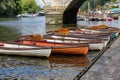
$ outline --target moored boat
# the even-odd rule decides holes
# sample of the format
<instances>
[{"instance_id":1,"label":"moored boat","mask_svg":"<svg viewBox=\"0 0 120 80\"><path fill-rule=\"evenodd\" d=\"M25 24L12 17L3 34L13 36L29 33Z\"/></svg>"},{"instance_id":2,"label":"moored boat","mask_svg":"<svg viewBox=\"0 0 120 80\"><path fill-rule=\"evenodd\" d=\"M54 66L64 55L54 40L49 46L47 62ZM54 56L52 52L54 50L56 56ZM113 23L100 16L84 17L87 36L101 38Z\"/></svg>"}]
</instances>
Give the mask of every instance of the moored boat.
<instances>
[{"instance_id":1,"label":"moored boat","mask_svg":"<svg viewBox=\"0 0 120 80\"><path fill-rule=\"evenodd\" d=\"M53 40L48 40L50 41L54 41L54 42L59 40L55 40L57 39L61 39L61 42L65 42L69 43L67 42L74 43L87 43L91 46L89 46L92 51L93 45L100 44L102 45L98 48L98 50L100 50L104 47L106 47L106 46L109 42L110 41L110 37L102 38L94 38L90 37L92 38L89 38L85 37L87 38L83 37L70 36L66 36L60 35L62 36L58 35L53 35L49 36L44 36L44 38L50 38L48 39L53 38ZM97 46L96 48L97 49ZM100 47L101 47L101 48L100 49ZM95 49L95 48L94 48L94 49Z\"/></svg>"},{"instance_id":2,"label":"moored boat","mask_svg":"<svg viewBox=\"0 0 120 80\"><path fill-rule=\"evenodd\" d=\"M41 46L47 47L45 46L53 48L52 49L52 54L70 54L79 55L79 54L83 55L87 54L89 49L89 45L86 43L87 44L83 43L85 44L79 43L79 44L65 43L61 43L49 42L42 40L44 41L40 40L42 41L35 41L27 40L23 40L19 42L18 40L18 42L22 44L28 45Z\"/></svg>"},{"instance_id":3,"label":"moored boat","mask_svg":"<svg viewBox=\"0 0 120 80\"><path fill-rule=\"evenodd\" d=\"M92 39L96 40L101 39L99 40L104 40L105 44L107 44L107 43L112 41L112 40L118 36L118 32L114 31L115 30L111 31L105 30L107 31L103 30L97 30L83 29L75 29L69 30L65 28L65 31L63 28L62 30L60 29L61 30L46 32L48 33L42 36L45 38L53 38L57 39L56 38L66 39L70 39L74 40L72 39L77 40L94 40Z\"/></svg>"},{"instance_id":4,"label":"moored boat","mask_svg":"<svg viewBox=\"0 0 120 80\"><path fill-rule=\"evenodd\" d=\"M0 54L14 55L28 56L32 56L43 57L49 57L51 53L51 48L49 47L41 47L31 46L23 45L15 43L10 43L0 42Z\"/></svg>"},{"instance_id":5,"label":"moored boat","mask_svg":"<svg viewBox=\"0 0 120 80\"><path fill-rule=\"evenodd\" d=\"M59 44L71 44L72 42L72 45L87 44L89 45L89 49L92 50L101 50L107 45L108 41L107 39L89 39L81 38L83 39L80 38L68 37L61 35L63 36L53 36L49 37L51 36L48 37L48 36L44 38L44 37L40 39L41 38L36 39L38 38L32 38L34 37L30 38L26 38L29 37L33 36L32 35L30 36L28 35L24 36L19 37L19 40L23 40L24 41L28 39L30 40L31 39L33 41L40 41L38 42L45 41L53 44L52 46L54 46L54 44L53 43L57 44L61 43ZM51 46L51 45L46 44L49 46ZM25 42L24 44L26 44ZM30 44L29 42L28 44ZM38 40L39 39L41 40Z\"/></svg>"},{"instance_id":6,"label":"moored boat","mask_svg":"<svg viewBox=\"0 0 120 80\"><path fill-rule=\"evenodd\" d=\"M103 28L98 30L97 29L82 28L81 29L77 28L68 29L68 28L56 30L57 31L48 31L46 35L54 35L52 36L56 35L59 36L57 35L62 36L76 37L83 38L93 38L91 39L95 38L99 39L98 38L100 39L101 37L103 39L104 37L104 39L109 37L110 39L111 40L112 40L117 37L120 31L118 28L108 27L107 27L104 25L99 25L99 28ZM93 26L93 28L95 27L96 28L96 26ZM106 29L103 29L104 28Z\"/></svg>"},{"instance_id":7,"label":"moored boat","mask_svg":"<svg viewBox=\"0 0 120 80\"><path fill-rule=\"evenodd\" d=\"M89 50L102 50L105 46L106 48L106 46L108 42L103 40L98 39L94 40L90 39L90 40L85 39L87 40L81 40L67 39L63 39L55 38L57 39L53 38L42 38L48 42L62 43L68 43L77 44L75 45L82 43L87 43L89 46Z\"/></svg>"}]
</instances>

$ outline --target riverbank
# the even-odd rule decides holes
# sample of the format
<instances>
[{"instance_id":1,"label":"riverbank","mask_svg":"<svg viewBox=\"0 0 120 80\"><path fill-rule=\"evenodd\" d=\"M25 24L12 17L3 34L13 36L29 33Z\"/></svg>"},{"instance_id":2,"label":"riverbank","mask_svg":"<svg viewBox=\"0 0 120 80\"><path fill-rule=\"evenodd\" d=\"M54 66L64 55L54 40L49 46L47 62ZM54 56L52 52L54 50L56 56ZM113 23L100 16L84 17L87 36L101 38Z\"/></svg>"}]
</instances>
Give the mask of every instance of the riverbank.
<instances>
[{"instance_id":1,"label":"riverbank","mask_svg":"<svg viewBox=\"0 0 120 80\"><path fill-rule=\"evenodd\" d=\"M119 80L120 78L120 71L119 73L120 67L120 58L119 54L120 56L119 50L120 52L120 44L119 46L120 42L120 37L118 37L118 38L105 52L95 64L90 68L80 80Z\"/></svg>"}]
</instances>

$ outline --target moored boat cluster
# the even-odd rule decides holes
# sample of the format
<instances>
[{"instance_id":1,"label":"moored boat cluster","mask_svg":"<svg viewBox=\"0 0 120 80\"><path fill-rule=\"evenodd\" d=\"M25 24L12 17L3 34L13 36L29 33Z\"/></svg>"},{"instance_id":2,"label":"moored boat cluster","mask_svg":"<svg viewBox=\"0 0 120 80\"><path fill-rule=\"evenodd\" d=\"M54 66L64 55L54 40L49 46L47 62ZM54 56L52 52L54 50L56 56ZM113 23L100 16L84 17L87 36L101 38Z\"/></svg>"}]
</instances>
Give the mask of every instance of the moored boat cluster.
<instances>
[{"instance_id":1,"label":"moored boat cluster","mask_svg":"<svg viewBox=\"0 0 120 80\"><path fill-rule=\"evenodd\" d=\"M0 43L0 53L4 53L9 51L9 54L11 51L11 53L19 55L20 54L24 55L39 56L43 56L48 57L53 54L64 54L81 55L85 55L91 50L103 50L103 48L105 48L109 42L111 42L114 38L118 37L118 36L120 32L119 28L111 27L109 27L105 25L99 25L97 26L91 26L88 28L64 28L57 30L47 32L45 35L36 34L24 35L18 36L17 40L13 43ZM12 46L13 46L14 44L14 50ZM15 45L19 45L17 46L16 47ZM20 47L21 46L23 47Z\"/></svg>"}]
</instances>

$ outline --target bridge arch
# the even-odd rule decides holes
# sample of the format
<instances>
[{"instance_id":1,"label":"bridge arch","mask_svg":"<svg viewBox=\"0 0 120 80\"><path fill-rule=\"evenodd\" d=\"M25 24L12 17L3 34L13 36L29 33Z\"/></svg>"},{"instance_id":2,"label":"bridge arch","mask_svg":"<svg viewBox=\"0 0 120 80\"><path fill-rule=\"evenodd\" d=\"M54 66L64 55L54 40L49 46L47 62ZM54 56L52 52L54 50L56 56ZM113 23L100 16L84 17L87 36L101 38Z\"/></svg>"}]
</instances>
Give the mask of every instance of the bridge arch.
<instances>
[{"instance_id":1,"label":"bridge arch","mask_svg":"<svg viewBox=\"0 0 120 80\"><path fill-rule=\"evenodd\" d=\"M38 5L42 8L45 6L49 6L47 5L52 6L68 6L72 0L49 0L51 1L47 0L35 0Z\"/></svg>"},{"instance_id":2,"label":"bridge arch","mask_svg":"<svg viewBox=\"0 0 120 80\"><path fill-rule=\"evenodd\" d=\"M45 13L50 14L54 13L57 14L62 14L62 23L65 24L76 24L77 22L77 14L78 10L80 7L86 0L49 0L51 1L47 0L39 0L39 1L41 5L41 7L45 7L44 8ZM54 8L53 10L51 9Z\"/></svg>"},{"instance_id":3,"label":"bridge arch","mask_svg":"<svg viewBox=\"0 0 120 80\"><path fill-rule=\"evenodd\" d=\"M70 4L65 10L63 14L63 24L76 24L77 22L77 14L78 10L80 7L86 0L72 0L72 2Z\"/></svg>"}]
</instances>

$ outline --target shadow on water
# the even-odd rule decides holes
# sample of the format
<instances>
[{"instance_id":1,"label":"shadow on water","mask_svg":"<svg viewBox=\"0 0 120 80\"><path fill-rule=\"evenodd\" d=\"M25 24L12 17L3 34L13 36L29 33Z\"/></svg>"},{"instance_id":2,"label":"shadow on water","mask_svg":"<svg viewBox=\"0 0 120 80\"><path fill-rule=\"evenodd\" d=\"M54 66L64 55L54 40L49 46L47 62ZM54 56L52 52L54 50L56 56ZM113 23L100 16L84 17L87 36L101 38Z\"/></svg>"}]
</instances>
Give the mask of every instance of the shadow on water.
<instances>
[{"instance_id":1,"label":"shadow on water","mask_svg":"<svg viewBox=\"0 0 120 80\"><path fill-rule=\"evenodd\" d=\"M0 26L0 41L11 41L15 40L17 36L21 34L17 29L8 27L6 26Z\"/></svg>"}]
</instances>

